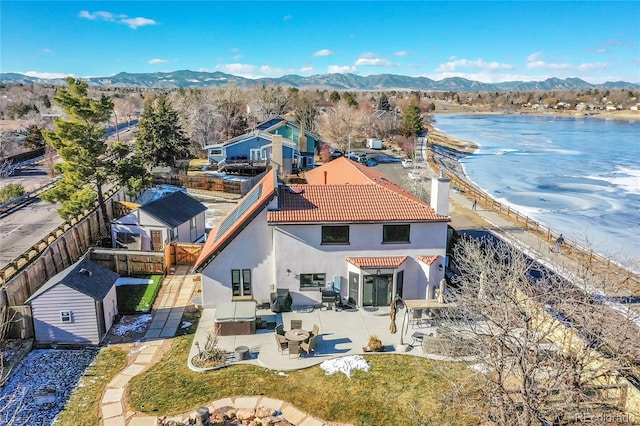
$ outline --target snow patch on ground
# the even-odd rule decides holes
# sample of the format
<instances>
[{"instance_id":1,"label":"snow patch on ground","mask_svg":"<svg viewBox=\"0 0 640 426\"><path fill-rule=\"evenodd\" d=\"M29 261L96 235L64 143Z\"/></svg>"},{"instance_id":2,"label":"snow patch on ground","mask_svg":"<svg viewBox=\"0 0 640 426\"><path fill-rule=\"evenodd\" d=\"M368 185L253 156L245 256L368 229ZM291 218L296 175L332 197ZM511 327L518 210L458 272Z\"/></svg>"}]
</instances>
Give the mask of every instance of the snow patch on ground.
<instances>
[{"instance_id":1,"label":"snow patch on ground","mask_svg":"<svg viewBox=\"0 0 640 426\"><path fill-rule=\"evenodd\" d=\"M360 370L368 372L370 368L370 366L366 360L360 355L351 355L344 357L328 360L321 363L320 367L328 376L337 372L342 372L350 378L353 370Z\"/></svg>"},{"instance_id":2,"label":"snow patch on ground","mask_svg":"<svg viewBox=\"0 0 640 426\"><path fill-rule=\"evenodd\" d=\"M136 317L132 322L128 323L119 323L113 326L110 332L115 335L120 336L125 336L131 333L138 333L144 331L148 325L153 319L151 314L144 314Z\"/></svg>"},{"instance_id":3,"label":"snow patch on ground","mask_svg":"<svg viewBox=\"0 0 640 426\"><path fill-rule=\"evenodd\" d=\"M145 285L152 284L154 280L148 279L133 278L127 277L122 277L117 279L115 284L116 286L129 285Z\"/></svg>"}]
</instances>

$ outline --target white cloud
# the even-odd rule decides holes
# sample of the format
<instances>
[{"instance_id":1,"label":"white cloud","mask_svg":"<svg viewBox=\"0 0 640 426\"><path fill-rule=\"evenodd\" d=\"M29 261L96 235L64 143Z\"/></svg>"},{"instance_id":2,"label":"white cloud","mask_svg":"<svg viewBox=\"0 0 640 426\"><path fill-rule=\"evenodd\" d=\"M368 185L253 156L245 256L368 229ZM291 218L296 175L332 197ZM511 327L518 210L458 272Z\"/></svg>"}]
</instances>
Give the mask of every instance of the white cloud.
<instances>
[{"instance_id":1,"label":"white cloud","mask_svg":"<svg viewBox=\"0 0 640 426\"><path fill-rule=\"evenodd\" d=\"M397 51L399 52L394 52L393 55L396 56L401 57L410 55L409 54L409 52L405 51Z\"/></svg>"},{"instance_id":2,"label":"white cloud","mask_svg":"<svg viewBox=\"0 0 640 426\"><path fill-rule=\"evenodd\" d=\"M558 72L556 71L579 72L587 72L606 69L608 64L602 62L590 63L583 63L576 65L568 63L548 63L543 60L540 53L527 56L527 62L526 69L537 69Z\"/></svg>"},{"instance_id":3,"label":"white cloud","mask_svg":"<svg viewBox=\"0 0 640 426\"><path fill-rule=\"evenodd\" d=\"M313 53L313 56L316 57L323 57L330 56L334 54L335 53L328 49L323 49Z\"/></svg>"},{"instance_id":4,"label":"white cloud","mask_svg":"<svg viewBox=\"0 0 640 426\"><path fill-rule=\"evenodd\" d=\"M121 20L120 22L125 24L129 26L130 28L135 29L139 27L150 25L156 25L157 23L155 20L141 17L138 17L134 18L126 18Z\"/></svg>"},{"instance_id":5,"label":"white cloud","mask_svg":"<svg viewBox=\"0 0 640 426\"><path fill-rule=\"evenodd\" d=\"M157 25L156 21L152 19L142 17L130 18L125 15L114 15L113 13L105 11L97 11L93 13L85 10L79 11L78 17L94 21L100 21L113 22L126 25L133 29L149 25Z\"/></svg>"},{"instance_id":6,"label":"white cloud","mask_svg":"<svg viewBox=\"0 0 640 426\"><path fill-rule=\"evenodd\" d=\"M161 64L168 63L169 61L164 59L156 58L152 59L151 58L148 62L148 64L154 65L157 64Z\"/></svg>"},{"instance_id":7,"label":"white cloud","mask_svg":"<svg viewBox=\"0 0 640 426\"><path fill-rule=\"evenodd\" d=\"M375 54L370 52L368 52L360 55L358 59L355 61L354 66L374 66L387 67L396 65L390 61L386 59L382 58Z\"/></svg>"},{"instance_id":8,"label":"white cloud","mask_svg":"<svg viewBox=\"0 0 640 426\"><path fill-rule=\"evenodd\" d=\"M314 72L314 68L310 66L308 67L304 67L300 68L300 72L306 74L310 74Z\"/></svg>"},{"instance_id":9,"label":"white cloud","mask_svg":"<svg viewBox=\"0 0 640 426\"><path fill-rule=\"evenodd\" d=\"M71 76L75 77L75 75L70 73L54 73L42 72L32 71L29 71L25 72L20 72L20 73L30 77L41 78L45 79L62 78L66 78L67 76Z\"/></svg>"},{"instance_id":10,"label":"white cloud","mask_svg":"<svg viewBox=\"0 0 640 426\"><path fill-rule=\"evenodd\" d=\"M596 48L588 50L588 52L598 54L604 54L608 52L609 51L605 48Z\"/></svg>"},{"instance_id":11,"label":"white cloud","mask_svg":"<svg viewBox=\"0 0 640 426\"><path fill-rule=\"evenodd\" d=\"M291 15L285 15L283 18L284 21L288 21L293 19L293 16Z\"/></svg>"},{"instance_id":12,"label":"white cloud","mask_svg":"<svg viewBox=\"0 0 640 426\"><path fill-rule=\"evenodd\" d=\"M236 53L234 52L239 52L239 48L234 47L230 49L230 51Z\"/></svg>"},{"instance_id":13,"label":"white cloud","mask_svg":"<svg viewBox=\"0 0 640 426\"><path fill-rule=\"evenodd\" d=\"M54 52L50 49L48 48L44 48L40 51L43 51L41 52L47 54L51 54Z\"/></svg>"},{"instance_id":14,"label":"white cloud","mask_svg":"<svg viewBox=\"0 0 640 426\"><path fill-rule=\"evenodd\" d=\"M527 62L535 62L539 60L541 55L541 52L537 52L530 54L527 58Z\"/></svg>"},{"instance_id":15,"label":"white cloud","mask_svg":"<svg viewBox=\"0 0 640 426\"><path fill-rule=\"evenodd\" d=\"M508 64L500 63L495 61L487 62L481 59L474 60L462 59L454 59L450 61L440 64L436 70L438 72L451 72L455 71L458 67L465 68L485 70L510 70L514 68L512 65Z\"/></svg>"},{"instance_id":16,"label":"white cloud","mask_svg":"<svg viewBox=\"0 0 640 426\"><path fill-rule=\"evenodd\" d=\"M236 75L245 76L252 73L256 70L256 66L249 64L234 63L230 64L217 64L215 68L224 72L229 73Z\"/></svg>"},{"instance_id":17,"label":"white cloud","mask_svg":"<svg viewBox=\"0 0 640 426\"><path fill-rule=\"evenodd\" d=\"M327 67L327 72L330 73L352 73L356 72L356 68L355 66L351 66L345 65L346 66L335 65L331 65Z\"/></svg>"},{"instance_id":18,"label":"white cloud","mask_svg":"<svg viewBox=\"0 0 640 426\"><path fill-rule=\"evenodd\" d=\"M239 54L237 55L235 55L231 58L236 61L240 60L243 56Z\"/></svg>"}]
</instances>

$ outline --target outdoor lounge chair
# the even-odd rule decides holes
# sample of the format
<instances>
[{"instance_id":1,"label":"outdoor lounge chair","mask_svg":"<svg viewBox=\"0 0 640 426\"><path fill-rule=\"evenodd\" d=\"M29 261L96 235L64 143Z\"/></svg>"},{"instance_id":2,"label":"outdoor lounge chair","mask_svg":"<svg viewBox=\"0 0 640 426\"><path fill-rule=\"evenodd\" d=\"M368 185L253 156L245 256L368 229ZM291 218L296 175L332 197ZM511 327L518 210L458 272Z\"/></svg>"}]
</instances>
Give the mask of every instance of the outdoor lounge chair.
<instances>
[{"instance_id":1,"label":"outdoor lounge chair","mask_svg":"<svg viewBox=\"0 0 640 426\"><path fill-rule=\"evenodd\" d=\"M284 350L289 348L288 347L289 343L285 337L277 334L274 334L277 344L277 346L280 351L280 352L284 353Z\"/></svg>"},{"instance_id":2,"label":"outdoor lounge chair","mask_svg":"<svg viewBox=\"0 0 640 426\"><path fill-rule=\"evenodd\" d=\"M290 325L290 329L302 329L302 320L291 320Z\"/></svg>"},{"instance_id":3,"label":"outdoor lounge chair","mask_svg":"<svg viewBox=\"0 0 640 426\"><path fill-rule=\"evenodd\" d=\"M315 352L315 349L317 341L317 335L312 335L314 336L311 336L308 342L304 342L300 344L300 348L308 355L309 355L313 352Z\"/></svg>"},{"instance_id":4,"label":"outdoor lounge chair","mask_svg":"<svg viewBox=\"0 0 640 426\"><path fill-rule=\"evenodd\" d=\"M300 343L297 341L288 341L288 345L289 357L293 355L300 357Z\"/></svg>"},{"instance_id":5,"label":"outdoor lounge chair","mask_svg":"<svg viewBox=\"0 0 640 426\"><path fill-rule=\"evenodd\" d=\"M282 324L277 324L274 330L277 335L284 336L284 328Z\"/></svg>"}]
</instances>

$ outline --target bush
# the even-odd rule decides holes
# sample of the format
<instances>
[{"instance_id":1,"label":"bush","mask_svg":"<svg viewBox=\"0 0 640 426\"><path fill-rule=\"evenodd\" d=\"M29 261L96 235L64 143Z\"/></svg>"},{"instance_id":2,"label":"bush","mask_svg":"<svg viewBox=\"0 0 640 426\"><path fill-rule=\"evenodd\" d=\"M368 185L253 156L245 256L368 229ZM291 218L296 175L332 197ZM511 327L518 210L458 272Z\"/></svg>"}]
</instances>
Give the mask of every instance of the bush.
<instances>
[{"instance_id":1,"label":"bush","mask_svg":"<svg viewBox=\"0 0 640 426\"><path fill-rule=\"evenodd\" d=\"M0 203L4 203L23 195L25 191L23 185L16 183L6 185L0 189Z\"/></svg>"}]
</instances>

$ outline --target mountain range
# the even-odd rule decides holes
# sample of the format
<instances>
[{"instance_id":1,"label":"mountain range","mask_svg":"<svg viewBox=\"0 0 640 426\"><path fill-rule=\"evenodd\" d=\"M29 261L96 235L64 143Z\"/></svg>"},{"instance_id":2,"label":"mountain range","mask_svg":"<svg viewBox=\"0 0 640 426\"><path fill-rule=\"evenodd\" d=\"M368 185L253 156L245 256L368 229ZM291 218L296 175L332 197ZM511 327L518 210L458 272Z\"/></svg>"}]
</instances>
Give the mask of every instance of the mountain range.
<instances>
[{"instance_id":1,"label":"mountain range","mask_svg":"<svg viewBox=\"0 0 640 426\"><path fill-rule=\"evenodd\" d=\"M374 91L397 90L445 91L465 92L492 92L570 90L598 89L603 90L616 89L635 90L640 89L640 84L621 81L592 84L578 78L549 78L543 81L515 81L496 83L484 83L458 77L446 78L438 81L423 77L414 77L390 74L362 76L353 74L326 74L306 76L286 75L276 78L263 78L251 79L220 72L199 72L187 70L181 70L172 72L140 73L130 73L122 72L110 77L93 77L84 79L92 85L106 87L173 88L195 88L216 87L231 83L243 88L259 85L277 85L300 88L311 88L336 90ZM34 77L16 73L0 73L0 83L42 84L59 85L64 84L64 79L60 78L49 79Z\"/></svg>"}]
</instances>

